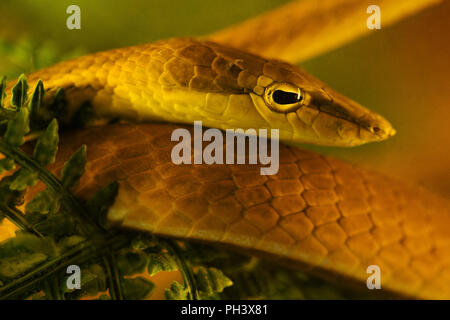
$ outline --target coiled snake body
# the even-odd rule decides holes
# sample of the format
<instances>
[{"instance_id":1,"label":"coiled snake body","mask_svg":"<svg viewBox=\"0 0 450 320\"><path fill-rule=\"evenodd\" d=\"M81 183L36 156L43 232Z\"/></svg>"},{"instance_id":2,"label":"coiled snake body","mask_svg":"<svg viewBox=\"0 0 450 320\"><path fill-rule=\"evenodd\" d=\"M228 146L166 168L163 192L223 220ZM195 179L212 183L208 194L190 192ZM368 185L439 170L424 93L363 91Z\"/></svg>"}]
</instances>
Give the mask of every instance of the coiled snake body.
<instances>
[{"instance_id":1,"label":"coiled snake body","mask_svg":"<svg viewBox=\"0 0 450 320\"><path fill-rule=\"evenodd\" d=\"M166 124L131 124L127 123L88 128L63 136L59 158L51 169L60 169L63 160L82 143L88 145L88 166L77 193L84 196L112 181L120 182L119 194L108 215L109 221L124 227L149 231L159 235L217 243L256 253L294 266L342 276L365 285L367 266L377 265L381 268L382 287L412 297L435 298L450 298L450 211L446 202L419 188L349 164L292 146L280 145L280 171L274 176L260 176L259 165L174 165L170 157L172 148L171 133L182 125ZM166 122L190 124L200 119L205 126L223 129L234 128L278 128L282 142L350 146L386 139L395 132L386 120L336 92L297 67L281 61L270 60L211 42L184 38L167 40L151 44L103 52L61 63L27 76L31 86L40 78L49 90L64 88L70 105L62 120L69 122L83 101L90 101L93 106L95 124L116 117L130 122Z\"/></svg>"}]
</instances>

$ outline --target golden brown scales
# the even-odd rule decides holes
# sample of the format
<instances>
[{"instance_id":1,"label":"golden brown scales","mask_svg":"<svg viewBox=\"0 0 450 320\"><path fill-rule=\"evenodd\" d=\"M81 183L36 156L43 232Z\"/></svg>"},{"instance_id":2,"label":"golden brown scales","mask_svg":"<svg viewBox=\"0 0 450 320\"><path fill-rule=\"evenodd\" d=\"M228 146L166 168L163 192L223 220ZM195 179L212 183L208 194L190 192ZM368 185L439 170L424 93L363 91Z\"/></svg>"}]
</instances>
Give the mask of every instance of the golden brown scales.
<instances>
[{"instance_id":1,"label":"golden brown scales","mask_svg":"<svg viewBox=\"0 0 450 320\"><path fill-rule=\"evenodd\" d=\"M181 237L185 236L210 241L220 240L241 248L262 251L274 258L285 258L303 265L314 266L320 264L326 270L364 281L367 277L364 266L370 263L380 264L383 270L383 282L389 288L415 297L438 298L449 297L449 237L444 231L450 217L447 204L424 191L406 186L388 179L312 153L286 147L282 148L282 163L279 174L274 177L262 177L246 166L226 167L184 167L184 176L170 177L174 169L168 157L168 134L174 129L167 125L141 125L133 131L125 127L94 129L96 133L81 141L74 139L62 146L61 158L68 154L63 152L89 140L90 171L85 179L106 170L100 179L118 179L121 183L120 195L111 212L111 218L120 218L122 225L142 228L166 235ZM87 73L74 74L74 79L66 76L72 70L56 67L56 81L36 74L53 87L61 85L68 89L79 86L84 88L79 96L73 95L72 101L93 98L104 85L92 80L89 68L93 60L89 56L79 68ZM114 109L102 109L107 114L115 114L136 120L140 114L131 108L126 111ZM99 105L114 106L110 87L99 96ZM136 141L134 133L146 138L139 147L123 146ZM201 179L207 179L208 174L220 180L214 187ZM165 134L162 149L158 149L158 139L151 140L151 134L160 137ZM156 173L156 183L152 175L132 174L146 169ZM109 134L115 134L114 146L108 145L112 141L99 139ZM109 154L116 158L95 161L96 156ZM125 71L128 66L112 63L110 67ZM112 72L111 81L119 83L119 73ZM86 183L83 191L95 189L98 185ZM109 173L104 163L119 166ZM140 199L145 206L132 213ZM183 194L187 185L191 187L192 194ZM116 101L118 107L130 102ZM94 69L98 78L106 76ZM131 156L130 160L119 159L125 155ZM182 86L185 72L178 80ZM58 84L58 78L70 83ZM172 213L163 219L160 214ZM93 59L103 59L100 53ZM197 86L204 87L205 83L198 82ZM229 226L224 233L223 226ZM180 225L180 219L186 223ZM142 161L147 156L149 161Z\"/></svg>"}]
</instances>

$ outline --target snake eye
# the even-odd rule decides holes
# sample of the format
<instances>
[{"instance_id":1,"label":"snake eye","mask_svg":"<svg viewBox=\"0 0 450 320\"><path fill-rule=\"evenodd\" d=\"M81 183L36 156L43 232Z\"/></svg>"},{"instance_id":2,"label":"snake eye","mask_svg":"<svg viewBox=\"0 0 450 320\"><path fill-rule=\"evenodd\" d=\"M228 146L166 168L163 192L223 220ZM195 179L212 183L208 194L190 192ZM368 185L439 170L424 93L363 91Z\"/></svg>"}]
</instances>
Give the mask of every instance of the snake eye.
<instances>
[{"instance_id":1,"label":"snake eye","mask_svg":"<svg viewBox=\"0 0 450 320\"><path fill-rule=\"evenodd\" d=\"M301 101L302 99L302 95L301 97L300 92L296 93L292 92L288 92L280 90L275 90L272 95L272 98L275 103L283 105L289 104L293 104Z\"/></svg>"},{"instance_id":2,"label":"snake eye","mask_svg":"<svg viewBox=\"0 0 450 320\"><path fill-rule=\"evenodd\" d=\"M302 106L304 101L304 97L302 92L299 88L289 84L285 83L275 83L265 89L264 95L264 99L267 106L272 110L276 112L283 113L293 112Z\"/></svg>"}]
</instances>

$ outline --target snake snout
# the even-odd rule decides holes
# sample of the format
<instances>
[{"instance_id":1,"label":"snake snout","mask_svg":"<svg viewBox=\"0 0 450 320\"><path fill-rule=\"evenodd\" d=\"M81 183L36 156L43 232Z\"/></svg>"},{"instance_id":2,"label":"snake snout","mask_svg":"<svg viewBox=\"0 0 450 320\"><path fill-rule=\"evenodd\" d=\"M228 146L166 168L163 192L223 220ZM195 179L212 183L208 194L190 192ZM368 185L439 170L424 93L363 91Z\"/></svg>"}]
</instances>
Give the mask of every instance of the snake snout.
<instances>
[{"instance_id":1,"label":"snake snout","mask_svg":"<svg viewBox=\"0 0 450 320\"><path fill-rule=\"evenodd\" d=\"M396 134L396 130L391 126L389 128L385 128L383 129L378 126L373 126L368 128L368 130L372 133L383 138L389 138L395 135Z\"/></svg>"},{"instance_id":2,"label":"snake snout","mask_svg":"<svg viewBox=\"0 0 450 320\"><path fill-rule=\"evenodd\" d=\"M380 115L364 107L351 99L346 97L327 87L322 87L320 90L314 89L308 91L309 97L309 108L316 109L319 113L313 124L314 129L320 137L318 144L350 146L355 146L371 142L382 141L392 137L396 132L388 120Z\"/></svg>"},{"instance_id":3,"label":"snake snout","mask_svg":"<svg viewBox=\"0 0 450 320\"><path fill-rule=\"evenodd\" d=\"M370 112L365 115L359 119L361 128L360 133L362 139L368 142L375 141L382 141L387 139L395 135L397 131L393 127L390 122L385 119L381 116L372 112Z\"/></svg>"}]
</instances>

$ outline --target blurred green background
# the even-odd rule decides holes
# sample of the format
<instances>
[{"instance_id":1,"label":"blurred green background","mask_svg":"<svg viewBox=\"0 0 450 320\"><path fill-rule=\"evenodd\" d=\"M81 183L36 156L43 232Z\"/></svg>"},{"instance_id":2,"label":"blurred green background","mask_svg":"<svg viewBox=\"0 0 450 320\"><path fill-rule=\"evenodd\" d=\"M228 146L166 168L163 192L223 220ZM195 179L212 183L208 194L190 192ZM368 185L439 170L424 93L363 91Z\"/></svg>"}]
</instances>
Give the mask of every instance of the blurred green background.
<instances>
[{"instance_id":1,"label":"blurred green background","mask_svg":"<svg viewBox=\"0 0 450 320\"><path fill-rule=\"evenodd\" d=\"M399 132L395 137L387 141L351 149L307 147L374 168L405 180L417 183L450 198L450 79L450 40L450 2L446 1L442 5L428 9L393 26L373 31L371 35L302 64L304 68L339 91L387 117ZM281 5L288 1L282 0L219 0L215 1L195 0L150 0L111 1L101 0L92 1L84 0L73 1L61 0L1 0L0 5L2 27L0 31L0 74L14 76L62 59L100 50L149 42L166 37L203 35L230 25ZM82 30L67 30L66 25L66 7L74 3L81 7Z\"/></svg>"}]
</instances>

